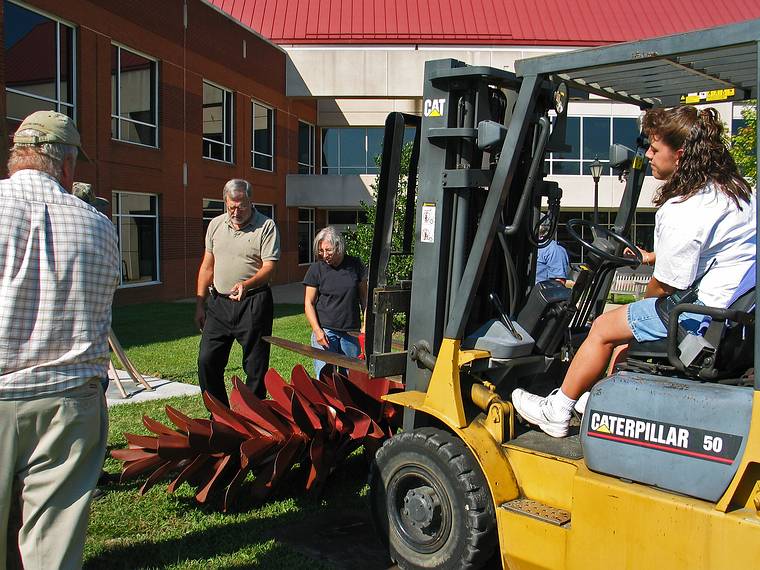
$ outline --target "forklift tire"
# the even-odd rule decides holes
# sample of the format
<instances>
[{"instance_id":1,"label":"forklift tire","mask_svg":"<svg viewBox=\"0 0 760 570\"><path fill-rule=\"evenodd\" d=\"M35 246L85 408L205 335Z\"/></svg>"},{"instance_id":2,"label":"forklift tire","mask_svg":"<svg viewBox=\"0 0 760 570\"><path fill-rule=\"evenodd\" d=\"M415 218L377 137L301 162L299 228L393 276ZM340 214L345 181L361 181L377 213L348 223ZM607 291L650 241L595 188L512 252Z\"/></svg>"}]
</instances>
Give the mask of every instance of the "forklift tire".
<instances>
[{"instance_id":1,"label":"forklift tire","mask_svg":"<svg viewBox=\"0 0 760 570\"><path fill-rule=\"evenodd\" d=\"M370 470L370 499L375 525L393 560L403 570L422 569L477 569L489 560L497 544L496 518L492 498L481 470L472 453L460 439L449 433L435 428L426 427L398 434L386 442L376 455Z\"/></svg>"}]
</instances>

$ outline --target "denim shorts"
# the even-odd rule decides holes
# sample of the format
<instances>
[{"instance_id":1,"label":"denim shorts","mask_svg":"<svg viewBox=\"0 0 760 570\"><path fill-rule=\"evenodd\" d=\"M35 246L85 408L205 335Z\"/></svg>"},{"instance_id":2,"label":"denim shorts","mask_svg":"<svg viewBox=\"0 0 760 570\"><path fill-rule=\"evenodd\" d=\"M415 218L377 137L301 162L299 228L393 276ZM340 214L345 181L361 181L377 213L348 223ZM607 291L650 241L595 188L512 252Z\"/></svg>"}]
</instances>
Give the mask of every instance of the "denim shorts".
<instances>
[{"instance_id":1,"label":"denim shorts","mask_svg":"<svg viewBox=\"0 0 760 570\"><path fill-rule=\"evenodd\" d=\"M647 298L627 305L627 322L637 342L647 342L667 338L667 329L657 313L655 306L656 298ZM682 313L679 318L680 325L689 333L697 334L703 321L706 316L692 313Z\"/></svg>"}]
</instances>

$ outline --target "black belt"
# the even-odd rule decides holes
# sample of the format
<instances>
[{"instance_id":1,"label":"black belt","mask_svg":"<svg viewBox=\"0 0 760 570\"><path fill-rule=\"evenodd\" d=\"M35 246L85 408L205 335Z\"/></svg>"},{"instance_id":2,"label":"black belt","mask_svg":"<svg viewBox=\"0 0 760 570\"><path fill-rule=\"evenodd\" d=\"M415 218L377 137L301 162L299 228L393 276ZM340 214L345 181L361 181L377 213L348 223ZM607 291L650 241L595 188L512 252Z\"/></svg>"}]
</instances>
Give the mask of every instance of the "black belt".
<instances>
[{"instance_id":1,"label":"black belt","mask_svg":"<svg viewBox=\"0 0 760 570\"><path fill-rule=\"evenodd\" d=\"M256 288L248 289L242 297L245 298L267 290L270 288L269 285L265 285ZM222 298L229 299L231 294L224 294L217 291L214 286L209 286L209 292L212 298Z\"/></svg>"}]
</instances>

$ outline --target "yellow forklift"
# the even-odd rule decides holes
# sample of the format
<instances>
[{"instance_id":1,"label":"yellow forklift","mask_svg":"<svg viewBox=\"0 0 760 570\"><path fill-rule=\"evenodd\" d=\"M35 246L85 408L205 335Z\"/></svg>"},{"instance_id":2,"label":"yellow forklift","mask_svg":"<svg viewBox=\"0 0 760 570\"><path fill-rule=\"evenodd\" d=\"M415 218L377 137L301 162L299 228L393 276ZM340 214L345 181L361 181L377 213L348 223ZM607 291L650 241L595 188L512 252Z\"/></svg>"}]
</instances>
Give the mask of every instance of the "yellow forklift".
<instances>
[{"instance_id":1,"label":"yellow forklift","mask_svg":"<svg viewBox=\"0 0 760 570\"><path fill-rule=\"evenodd\" d=\"M405 407L404 427L377 452L370 472L372 515L394 561L404 569L457 569L499 565L512 569L755 569L760 568L760 380L754 376L754 358L760 349L754 316L755 286L727 309L676 305L665 341L631 346L628 361L592 389L585 412L568 438L554 439L519 422L508 398L515 386L546 393L559 385L591 322L603 309L615 271L641 262L624 255L630 231L647 166L645 136L611 146L608 166L627 181L612 227L580 219L567 221L567 230L584 251L585 261L572 289L555 282L534 283L540 224L559 224L562 189L545 175L548 153L566 153L567 109L569 99L600 96L642 108L758 99L760 19L714 29L517 61L514 73L445 59L426 63L422 118L394 112L386 123L369 282L372 299L366 335L367 368L372 376L403 376L407 390L386 398ZM686 309L712 316L710 328L697 349L684 347L674 315ZM387 275L392 256L413 256L411 280L391 284ZM405 130L416 132L408 173L400 170ZM394 319L405 314L404 350L394 347ZM400 221L396 212L405 204L406 216Z\"/></svg>"}]
</instances>

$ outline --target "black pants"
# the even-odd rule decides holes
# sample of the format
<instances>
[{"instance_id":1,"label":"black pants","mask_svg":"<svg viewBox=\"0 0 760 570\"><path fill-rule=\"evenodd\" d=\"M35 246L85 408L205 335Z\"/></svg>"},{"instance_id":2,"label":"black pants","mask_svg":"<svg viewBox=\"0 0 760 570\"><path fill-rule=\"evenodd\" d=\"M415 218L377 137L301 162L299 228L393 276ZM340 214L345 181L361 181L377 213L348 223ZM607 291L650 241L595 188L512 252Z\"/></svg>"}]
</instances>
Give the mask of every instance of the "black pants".
<instances>
[{"instance_id":1,"label":"black pants","mask_svg":"<svg viewBox=\"0 0 760 570\"><path fill-rule=\"evenodd\" d=\"M206 320L201 339L198 360L198 375L201 389L207 391L229 407L224 378L224 373L228 360L233 340L237 340L241 345L243 350L243 368L247 375L246 384L262 400L266 395L264 377L269 365L270 344L261 338L272 334L273 304L271 289L267 288L249 295L239 302L219 296L209 298L206 313Z\"/></svg>"}]
</instances>

